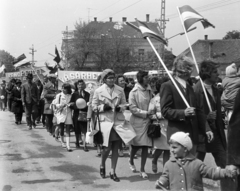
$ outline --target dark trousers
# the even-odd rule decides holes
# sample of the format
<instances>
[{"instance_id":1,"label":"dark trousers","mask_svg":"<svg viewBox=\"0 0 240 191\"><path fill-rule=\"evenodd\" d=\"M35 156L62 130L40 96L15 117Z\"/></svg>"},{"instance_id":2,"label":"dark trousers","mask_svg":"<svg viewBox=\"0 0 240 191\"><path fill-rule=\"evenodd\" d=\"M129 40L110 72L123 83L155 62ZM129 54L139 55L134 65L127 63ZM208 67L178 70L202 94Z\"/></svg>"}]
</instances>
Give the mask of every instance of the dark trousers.
<instances>
[{"instance_id":1,"label":"dark trousers","mask_svg":"<svg viewBox=\"0 0 240 191\"><path fill-rule=\"evenodd\" d=\"M41 120L41 116L43 118L44 113L43 115L44 109L44 99L41 99L39 102L38 108L38 112L37 119L36 120L40 122ZM45 118L44 116L44 121L42 118L42 123L45 124Z\"/></svg>"},{"instance_id":2,"label":"dark trousers","mask_svg":"<svg viewBox=\"0 0 240 191\"><path fill-rule=\"evenodd\" d=\"M0 110L3 110L4 112L5 108L5 100L0 100Z\"/></svg>"},{"instance_id":3,"label":"dark trousers","mask_svg":"<svg viewBox=\"0 0 240 191\"><path fill-rule=\"evenodd\" d=\"M17 122L21 122L22 121L22 117L23 113L15 113L15 121Z\"/></svg>"},{"instance_id":4,"label":"dark trousers","mask_svg":"<svg viewBox=\"0 0 240 191\"><path fill-rule=\"evenodd\" d=\"M7 105L8 103L8 110L11 111L12 101L13 100L8 98Z\"/></svg>"},{"instance_id":5,"label":"dark trousers","mask_svg":"<svg viewBox=\"0 0 240 191\"><path fill-rule=\"evenodd\" d=\"M28 104L30 103L26 103L25 108L26 117L27 125L30 126L35 125L35 122L37 114L37 104L33 102L32 103Z\"/></svg>"},{"instance_id":6,"label":"dark trousers","mask_svg":"<svg viewBox=\"0 0 240 191\"><path fill-rule=\"evenodd\" d=\"M45 125L46 123L46 114L42 114L42 124Z\"/></svg>"},{"instance_id":7,"label":"dark trousers","mask_svg":"<svg viewBox=\"0 0 240 191\"><path fill-rule=\"evenodd\" d=\"M55 115L51 114L45 114L46 120L46 128L48 132L52 134L53 132L54 134L53 129L53 116Z\"/></svg>"}]
</instances>

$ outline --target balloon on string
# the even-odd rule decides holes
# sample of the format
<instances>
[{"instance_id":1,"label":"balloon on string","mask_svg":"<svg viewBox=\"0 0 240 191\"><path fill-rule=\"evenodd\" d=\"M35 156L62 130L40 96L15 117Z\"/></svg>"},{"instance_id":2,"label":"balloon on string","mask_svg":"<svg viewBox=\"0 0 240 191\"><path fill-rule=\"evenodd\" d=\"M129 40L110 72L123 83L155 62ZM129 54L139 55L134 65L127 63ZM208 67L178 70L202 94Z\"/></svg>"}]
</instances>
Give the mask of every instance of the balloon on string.
<instances>
[{"instance_id":1,"label":"balloon on string","mask_svg":"<svg viewBox=\"0 0 240 191\"><path fill-rule=\"evenodd\" d=\"M76 100L76 105L78 109L82 109L86 107L87 105L85 100L81 98L80 98Z\"/></svg>"}]
</instances>

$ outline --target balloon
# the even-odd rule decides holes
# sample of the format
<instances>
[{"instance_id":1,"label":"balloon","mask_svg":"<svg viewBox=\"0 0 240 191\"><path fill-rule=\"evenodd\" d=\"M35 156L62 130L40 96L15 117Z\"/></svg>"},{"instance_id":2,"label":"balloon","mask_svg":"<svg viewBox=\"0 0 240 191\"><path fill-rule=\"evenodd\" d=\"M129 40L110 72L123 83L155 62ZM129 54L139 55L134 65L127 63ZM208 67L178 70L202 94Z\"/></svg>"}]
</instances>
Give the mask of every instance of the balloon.
<instances>
[{"instance_id":1,"label":"balloon","mask_svg":"<svg viewBox=\"0 0 240 191\"><path fill-rule=\"evenodd\" d=\"M2 95L0 98L2 99L6 98Z\"/></svg>"},{"instance_id":2,"label":"balloon","mask_svg":"<svg viewBox=\"0 0 240 191\"><path fill-rule=\"evenodd\" d=\"M87 105L85 100L81 98L80 98L76 100L76 105L78 109L82 109L86 107Z\"/></svg>"}]
</instances>

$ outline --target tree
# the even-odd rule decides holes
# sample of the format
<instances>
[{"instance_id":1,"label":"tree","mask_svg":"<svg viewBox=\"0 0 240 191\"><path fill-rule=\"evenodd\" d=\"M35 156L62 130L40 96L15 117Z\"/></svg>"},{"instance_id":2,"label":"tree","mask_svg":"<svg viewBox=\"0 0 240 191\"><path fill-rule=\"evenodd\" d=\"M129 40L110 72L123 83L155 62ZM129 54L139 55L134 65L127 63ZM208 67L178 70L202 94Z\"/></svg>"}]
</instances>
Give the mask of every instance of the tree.
<instances>
[{"instance_id":1,"label":"tree","mask_svg":"<svg viewBox=\"0 0 240 191\"><path fill-rule=\"evenodd\" d=\"M12 62L13 64L14 58L14 57L4 50L0 50L0 67L3 63L5 65L6 71L6 72L10 72L15 70L14 69Z\"/></svg>"},{"instance_id":2,"label":"tree","mask_svg":"<svg viewBox=\"0 0 240 191\"><path fill-rule=\"evenodd\" d=\"M235 30L231 31L227 32L227 33L223 38L223 40L232 39L240 39L240 32L238 30Z\"/></svg>"}]
</instances>

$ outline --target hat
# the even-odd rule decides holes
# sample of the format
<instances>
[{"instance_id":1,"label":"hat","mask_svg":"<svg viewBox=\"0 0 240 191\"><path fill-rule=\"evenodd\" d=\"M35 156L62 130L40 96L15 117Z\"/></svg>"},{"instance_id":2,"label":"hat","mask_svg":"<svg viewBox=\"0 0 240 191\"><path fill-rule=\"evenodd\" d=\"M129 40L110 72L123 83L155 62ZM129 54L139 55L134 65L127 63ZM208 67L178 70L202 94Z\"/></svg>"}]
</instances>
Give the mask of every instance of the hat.
<instances>
[{"instance_id":1,"label":"hat","mask_svg":"<svg viewBox=\"0 0 240 191\"><path fill-rule=\"evenodd\" d=\"M20 84L22 83L21 80L17 79L16 81L16 85L17 84L21 83Z\"/></svg>"},{"instance_id":2,"label":"hat","mask_svg":"<svg viewBox=\"0 0 240 191\"><path fill-rule=\"evenodd\" d=\"M33 74L32 73L28 73L26 77L28 79L33 79Z\"/></svg>"},{"instance_id":3,"label":"hat","mask_svg":"<svg viewBox=\"0 0 240 191\"><path fill-rule=\"evenodd\" d=\"M226 68L226 76L232 76L237 74L237 68L235 63L233 63L227 67Z\"/></svg>"},{"instance_id":4,"label":"hat","mask_svg":"<svg viewBox=\"0 0 240 191\"><path fill-rule=\"evenodd\" d=\"M48 76L46 77L51 78L56 78L58 77L54 74L48 74Z\"/></svg>"},{"instance_id":5,"label":"hat","mask_svg":"<svg viewBox=\"0 0 240 191\"><path fill-rule=\"evenodd\" d=\"M189 133L179 132L177 132L173 134L170 138L170 140L176 141L177 142L183 146L187 148L188 151L191 150L192 146L192 142L189 136Z\"/></svg>"},{"instance_id":6,"label":"hat","mask_svg":"<svg viewBox=\"0 0 240 191\"><path fill-rule=\"evenodd\" d=\"M110 73L111 73L115 74L113 70L109 69L105 69L101 74L101 78L102 80Z\"/></svg>"}]
</instances>

